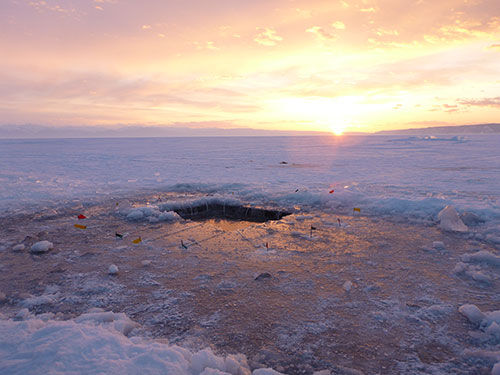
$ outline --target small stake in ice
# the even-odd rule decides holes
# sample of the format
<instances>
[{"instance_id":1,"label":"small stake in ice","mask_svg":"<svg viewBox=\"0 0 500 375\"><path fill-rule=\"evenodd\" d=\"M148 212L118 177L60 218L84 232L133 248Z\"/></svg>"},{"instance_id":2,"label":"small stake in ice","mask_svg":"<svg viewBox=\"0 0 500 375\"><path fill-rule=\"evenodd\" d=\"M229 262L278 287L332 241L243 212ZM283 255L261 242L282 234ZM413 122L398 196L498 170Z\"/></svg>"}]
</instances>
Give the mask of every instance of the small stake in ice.
<instances>
[{"instance_id":1,"label":"small stake in ice","mask_svg":"<svg viewBox=\"0 0 500 375\"><path fill-rule=\"evenodd\" d=\"M188 248L183 242L183 240L181 240L181 247L184 249L188 249Z\"/></svg>"},{"instance_id":2,"label":"small stake in ice","mask_svg":"<svg viewBox=\"0 0 500 375\"><path fill-rule=\"evenodd\" d=\"M269 245L267 241L265 247L266 245L266 249L269 249Z\"/></svg>"},{"instance_id":3,"label":"small stake in ice","mask_svg":"<svg viewBox=\"0 0 500 375\"><path fill-rule=\"evenodd\" d=\"M339 218L337 218L339 226L340 228L341 226L341 219Z\"/></svg>"},{"instance_id":4,"label":"small stake in ice","mask_svg":"<svg viewBox=\"0 0 500 375\"><path fill-rule=\"evenodd\" d=\"M117 231L115 234L116 238L123 239L123 235L118 233Z\"/></svg>"},{"instance_id":5,"label":"small stake in ice","mask_svg":"<svg viewBox=\"0 0 500 375\"><path fill-rule=\"evenodd\" d=\"M313 230L317 230L315 229L317 228L311 225L310 232L310 236L312 239L313 235Z\"/></svg>"}]
</instances>

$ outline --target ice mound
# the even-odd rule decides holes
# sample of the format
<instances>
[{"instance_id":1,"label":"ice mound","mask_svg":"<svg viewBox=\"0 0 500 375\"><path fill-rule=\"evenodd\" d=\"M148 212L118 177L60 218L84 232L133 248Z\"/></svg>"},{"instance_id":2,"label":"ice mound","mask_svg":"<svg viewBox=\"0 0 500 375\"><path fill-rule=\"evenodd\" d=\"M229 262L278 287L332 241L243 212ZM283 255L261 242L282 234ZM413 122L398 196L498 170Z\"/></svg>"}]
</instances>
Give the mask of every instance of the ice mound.
<instances>
[{"instance_id":1,"label":"ice mound","mask_svg":"<svg viewBox=\"0 0 500 375\"><path fill-rule=\"evenodd\" d=\"M463 223L458 214L453 206L448 205L444 209L440 211L438 215L438 219L440 223L441 228L446 231L459 232L467 232L468 230L467 226Z\"/></svg>"},{"instance_id":2,"label":"ice mound","mask_svg":"<svg viewBox=\"0 0 500 375\"><path fill-rule=\"evenodd\" d=\"M107 312L96 309L73 320L60 321L49 319L44 320L25 311L20 317L20 321L0 319L0 374L15 374L43 373L47 375L64 374L150 374L193 375L251 375L245 356L240 354L221 357L214 354L209 348L193 353L183 348L144 338L126 336L138 325L122 313ZM280 375L276 371L269 369L254 370L253 375Z\"/></svg>"}]
</instances>

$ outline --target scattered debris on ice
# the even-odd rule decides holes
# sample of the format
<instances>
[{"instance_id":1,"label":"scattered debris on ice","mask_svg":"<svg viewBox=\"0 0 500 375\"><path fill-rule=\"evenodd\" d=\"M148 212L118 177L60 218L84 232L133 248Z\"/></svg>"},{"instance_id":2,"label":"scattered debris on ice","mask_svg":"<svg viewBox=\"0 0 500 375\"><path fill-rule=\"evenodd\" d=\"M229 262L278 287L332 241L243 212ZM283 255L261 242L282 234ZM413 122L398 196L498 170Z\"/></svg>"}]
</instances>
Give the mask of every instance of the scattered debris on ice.
<instances>
[{"instance_id":1,"label":"scattered debris on ice","mask_svg":"<svg viewBox=\"0 0 500 375\"><path fill-rule=\"evenodd\" d=\"M111 275L117 275L119 271L118 267L116 265L112 264L111 264L108 269L108 274Z\"/></svg>"},{"instance_id":2,"label":"scattered debris on ice","mask_svg":"<svg viewBox=\"0 0 500 375\"><path fill-rule=\"evenodd\" d=\"M467 226L463 223L454 207L449 205L439 212L438 217L439 222L440 220L440 226L443 230L447 231L458 232L467 232L468 230Z\"/></svg>"},{"instance_id":3,"label":"scattered debris on ice","mask_svg":"<svg viewBox=\"0 0 500 375\"><path fill-rule=\"evenodd\" d=\"M33 253L44 253L51 249L53 249L53 243L45 240L43 241L39 241L32 245L30 251Z\"/></svg>"}]
</instances>

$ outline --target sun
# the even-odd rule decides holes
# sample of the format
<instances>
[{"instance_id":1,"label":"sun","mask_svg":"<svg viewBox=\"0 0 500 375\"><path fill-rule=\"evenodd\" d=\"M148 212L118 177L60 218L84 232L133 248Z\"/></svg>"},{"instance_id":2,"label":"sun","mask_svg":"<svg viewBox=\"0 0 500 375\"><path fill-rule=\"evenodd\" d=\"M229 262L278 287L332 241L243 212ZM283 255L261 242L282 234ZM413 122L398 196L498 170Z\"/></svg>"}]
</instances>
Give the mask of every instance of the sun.
<instances>
[{"instance_id":1,"label":"sun","mask_svg":"<svg viewBox=\"0 0 500 375\"><path fill-rule=\"evenodd\" d=\"M337 135L342 135L352 122L355 116L360 113L359 97L347 96L330 98L306 97L308 98L292 97L282 98L272 101L272 107L275 112L285 118L309 123L315 127L317 131L327 131Z\"/></svg>"},{"instance_id":2,"label":"sun","mask_svg":"<svg viewBox=\"0 0 500 375\"><path fill-rule=\"evenodd\" d=\"M344 131L347 126L345 124L339 123L335 123L330 125L330 130L334 135L339 136L343 135Z\"/></svg>"}]
</instances>

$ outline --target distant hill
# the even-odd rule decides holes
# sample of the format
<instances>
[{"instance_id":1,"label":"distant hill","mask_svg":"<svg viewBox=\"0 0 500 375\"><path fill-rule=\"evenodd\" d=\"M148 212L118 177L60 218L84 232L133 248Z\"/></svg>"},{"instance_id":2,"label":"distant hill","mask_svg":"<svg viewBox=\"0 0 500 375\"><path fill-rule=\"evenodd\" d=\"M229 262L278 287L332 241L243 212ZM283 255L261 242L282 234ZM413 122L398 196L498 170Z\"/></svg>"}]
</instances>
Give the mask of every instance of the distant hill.
<instances>
[{"instance_id":1,"label":"distant hill","mask_svg":"<svg viewBox=\"0 0 500 375\"><path fill-rule=\"evenodd\" d=\"M456 126L445 126L421 128L404 129L400 130L382 131L377 132L374 134L383 135L399 135L397 134L406 135L450 135L473 134L500 134L500 123L492 123L490 124L464 125Z\"/></svg>"}]
</instances>

